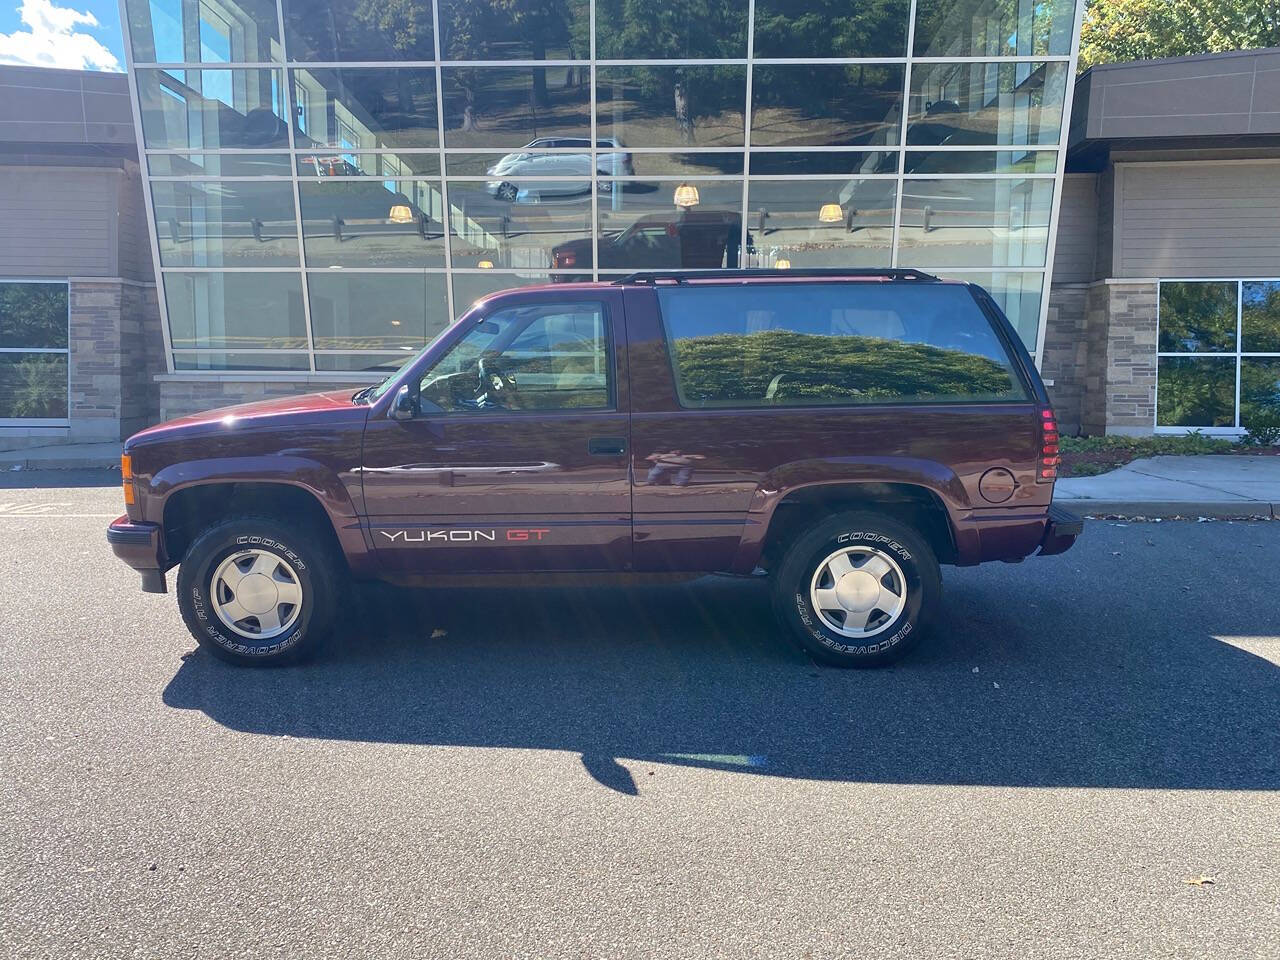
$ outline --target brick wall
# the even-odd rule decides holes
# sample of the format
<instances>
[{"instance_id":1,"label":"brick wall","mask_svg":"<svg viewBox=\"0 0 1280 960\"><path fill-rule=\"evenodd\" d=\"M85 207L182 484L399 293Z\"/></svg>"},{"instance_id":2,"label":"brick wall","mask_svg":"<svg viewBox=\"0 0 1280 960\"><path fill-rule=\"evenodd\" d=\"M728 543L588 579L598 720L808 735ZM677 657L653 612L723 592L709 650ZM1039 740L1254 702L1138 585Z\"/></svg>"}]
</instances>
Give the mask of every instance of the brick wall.
<instances>
[{"instance_id":1,"label":"brick wall","mask_svg":"<svg viewBox=\"0 0 1280 960\"><path fill-rule=\"evenodd\" d=\"M1086 339L1086 327L1089 287L1088 283L1053 284L1050 295L1041 366L1042 376L1054 384L1048 388L1061 429L1068 434L1078 433L1082 424L1088 345Z\"/></svg>"},{"instance_id":2,"label":"brick wall","mask_svg":"<svg viewBox=\"0 0 1280 960\"><path fill-rule=\"evenodd\" d=\"M1106 399L1105 422L1107 433L1150 433L1154 425L1157 364L1157 286L1153 281L1112 281L1106 284L1108 292L1108 325L1106 365Z\"/></svg>"}]
</instances>

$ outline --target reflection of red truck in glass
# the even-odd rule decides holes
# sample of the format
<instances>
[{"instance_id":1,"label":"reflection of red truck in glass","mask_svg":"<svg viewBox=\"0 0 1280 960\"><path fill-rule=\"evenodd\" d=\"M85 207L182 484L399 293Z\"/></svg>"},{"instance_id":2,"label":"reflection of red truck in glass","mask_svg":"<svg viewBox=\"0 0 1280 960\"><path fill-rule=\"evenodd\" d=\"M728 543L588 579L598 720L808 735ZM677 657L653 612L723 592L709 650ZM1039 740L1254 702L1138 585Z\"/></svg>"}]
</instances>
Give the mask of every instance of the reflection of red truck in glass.
<instances>
[{"instance_id":1,"label":"reflection of red truck in glass","mask_svg":"<svg viewBox=\"0 0 1280 960\"><path fill-rule=\"evenodd\" d=\"M661 269L714 269L737 266L741 237L741 216L735 212L714 210L684 210L670 213L652 214L640 217L624 230L601 237L598 250L600 270ZM590 237L571 240L558 245L552 249L552 270L591 270L592 241ZM588 279L560 275L559 280Z\"/></svg>"}]
</instances>

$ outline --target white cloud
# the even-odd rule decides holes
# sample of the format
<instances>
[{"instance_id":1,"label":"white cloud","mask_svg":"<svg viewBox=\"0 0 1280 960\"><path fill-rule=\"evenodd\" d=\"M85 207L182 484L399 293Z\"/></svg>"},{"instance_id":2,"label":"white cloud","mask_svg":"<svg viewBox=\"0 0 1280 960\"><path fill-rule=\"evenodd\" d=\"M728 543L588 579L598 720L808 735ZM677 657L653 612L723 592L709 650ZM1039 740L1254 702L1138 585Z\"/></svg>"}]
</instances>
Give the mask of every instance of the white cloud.
<instances>
[{"instance_id":1,"label":"white cloud","mask_svg":"<svg viewBox=\"0 0 1280 960\"><path fill-rule=\"evenodd\" d=\"M56 6L51 0L23 0L19 9L20 20L28 29L0 35L0 63L20 64L58 68L120 71L121 67L116 57L99 40L87 33L76 30L79 26L97 28L100 24L91 13Z\"/></svg>"}]
</instances>

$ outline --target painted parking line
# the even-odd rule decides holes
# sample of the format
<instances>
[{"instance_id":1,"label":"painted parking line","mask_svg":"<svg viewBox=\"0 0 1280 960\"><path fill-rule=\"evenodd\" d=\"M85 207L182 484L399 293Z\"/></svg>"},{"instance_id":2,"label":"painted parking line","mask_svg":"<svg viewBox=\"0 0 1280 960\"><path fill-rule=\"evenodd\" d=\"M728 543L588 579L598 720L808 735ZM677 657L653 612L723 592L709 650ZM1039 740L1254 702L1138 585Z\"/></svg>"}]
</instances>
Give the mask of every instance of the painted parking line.
<instances>
[{"instance_id":1,"label":"painted parking line","mask_svg":"<svg viewBox=\"0 0 1280 960\"><path fill-rule=\"evenodd\" d=\"M68 507L75 508L72 502L52 502L35 504L10 502L0 502L0 519L29 519L33 518L52 519L114 519L119 513L90 513L58 512Z\"/></svg>"}]
</instances>

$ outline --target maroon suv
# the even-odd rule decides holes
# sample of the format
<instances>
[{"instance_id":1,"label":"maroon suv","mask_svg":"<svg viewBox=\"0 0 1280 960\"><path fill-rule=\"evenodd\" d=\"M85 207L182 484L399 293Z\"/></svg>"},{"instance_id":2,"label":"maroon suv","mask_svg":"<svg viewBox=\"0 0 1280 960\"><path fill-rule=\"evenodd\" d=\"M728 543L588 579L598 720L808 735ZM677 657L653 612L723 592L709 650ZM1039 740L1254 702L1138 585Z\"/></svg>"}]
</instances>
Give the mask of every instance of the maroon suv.
<instances>
[{"instance_id":1,"label":"maroon suv","mask_svg":"<svg viewBox=\"0 0 1280 960\"><path fill-rule=\"evenodd\" d=\"M325 393L249 404L178 419L141 432L127 442L123 459L126 511L107 531L116 554L142 573L144 591L165 592L167 569L180 563L177 585L182 616L201 646L240 664L276 662L304 655L335 627L335 595L348 577L440 586L466 578L589 582L657 574L768 576L781 627L816 658L840 665L884 664L915 646L940 607L940 563L963 565L1062 553L1081 532L1081 521L1051 505L1059 438L1044 386L1010 324L984 289L909 270L637 274L615 283L556 284L501 292L482 301L381 384L354 393Z\"/></svg>"}]
</instances>

